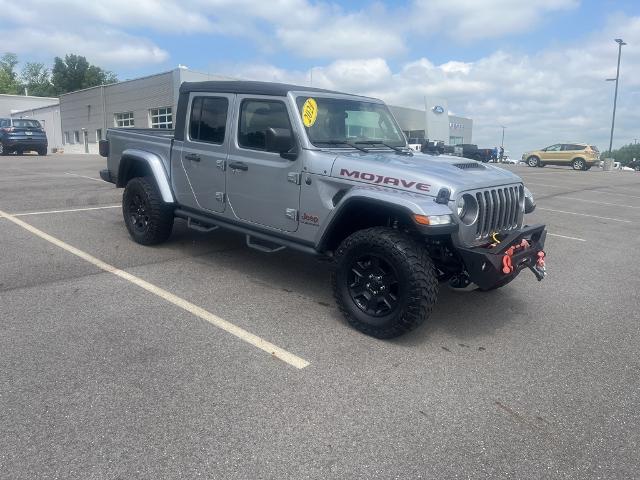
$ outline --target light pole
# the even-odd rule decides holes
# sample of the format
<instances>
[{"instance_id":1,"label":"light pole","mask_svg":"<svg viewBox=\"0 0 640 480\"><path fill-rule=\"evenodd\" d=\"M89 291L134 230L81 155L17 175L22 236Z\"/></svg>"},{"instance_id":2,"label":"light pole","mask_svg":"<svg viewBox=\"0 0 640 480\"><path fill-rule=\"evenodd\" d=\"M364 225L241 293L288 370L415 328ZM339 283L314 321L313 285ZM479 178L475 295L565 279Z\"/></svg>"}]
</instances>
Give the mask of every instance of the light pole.
<instances>
[{"instance_id":1,"label":"light pole","mask_svg":"<svg viewBox=\"0 0 640 480\"><path fill-rule=\"evenodd\" d=\"M621 39L615 39L615 42L618 43L618 49L617 68L616 77L613 79L607 79L607 81L615 81L615 88L613 109L611 131L610 138L609 151L609 156L611 156L613 137L614 130L616 109L618 88L620 67L621 51L622 46L627 44Z\"/></svg>"},{"instance_id":2,"label":"light pole","mask_svg":"<svg viewBox=\"0 0 640 480\"><path fill-rule=\"evenodd\" d=\"M504 139L506 126L501 126L502 130L501 150L499 161L501 162L503 161L504 153Z\"/></svg>"}]
</instances>

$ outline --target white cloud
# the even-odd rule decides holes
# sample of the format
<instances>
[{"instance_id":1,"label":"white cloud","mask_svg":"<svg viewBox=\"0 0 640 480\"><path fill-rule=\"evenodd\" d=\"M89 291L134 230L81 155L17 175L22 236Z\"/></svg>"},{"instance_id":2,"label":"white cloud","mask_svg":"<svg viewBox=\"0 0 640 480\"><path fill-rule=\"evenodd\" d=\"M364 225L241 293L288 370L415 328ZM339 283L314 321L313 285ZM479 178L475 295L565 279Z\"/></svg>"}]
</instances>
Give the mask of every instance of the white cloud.
<instances>
[{"instance_id":1,"label":"white cloud","mask_svg":"<svg viewBox=\"0 0 640 480\"><path fill-rule=\"evenodd\" d=\"M420 108L424 105L424 96L446 97L451 111L474 118L474 142L484 146L499 145L502 125L507 126L505 142L512 155L518 156L524 151L563 141L579 141L595 143L601 149L607 148L613 96L613 84L603 79L615 76L617 46L612 39L621 35L630 45L624 48L614 146L627 143L638 137L640 113L636 106L640 97L640 49L631 46L640 45L640 17L622 18L616 17L601 31L582 41L580 45L544 51L534 55L520 55L505 51L498 51L472 62L451 61L437 65L425 58L406 62L394 71L383 58L337 60L325 66L313 68L313 85L338 90L378 97L392 104ZM310 72L290 72L279 68L277 80L309 85ZM235 66L233 74L240 77L258 79L270 67L262 66L258 75L242 66Z\"/></svg>"}]
</instances>

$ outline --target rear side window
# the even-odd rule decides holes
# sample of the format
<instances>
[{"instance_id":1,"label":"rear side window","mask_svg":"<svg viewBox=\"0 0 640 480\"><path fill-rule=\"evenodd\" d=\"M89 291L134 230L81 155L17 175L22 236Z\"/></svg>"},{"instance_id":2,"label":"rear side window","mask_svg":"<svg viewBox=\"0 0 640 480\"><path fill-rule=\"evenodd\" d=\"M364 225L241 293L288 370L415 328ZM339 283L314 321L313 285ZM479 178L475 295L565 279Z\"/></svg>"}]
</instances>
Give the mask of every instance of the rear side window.
<instances>
[{"instance_id":1,"label":"rear side window","mask_svg":"<svg viewBox=\"0 0 640 480\"><path fill-rule=\"evenodd\" d=\"M266 150L266 131L270 128L286 129L291 130L288 113L285 105L282 101L272 100L244 100L241 106L240 113L238 137L238 142L241 147L260 150Z\"/></svg>"},{"instance_id":2,"label":"rear side window","mask_svg":"<svg viewBox=\"0 0 640 480\"><path fill-rule=\"evenodd\" d=\"M568 151L577 151L584 150L586 147L584 145L570 144L566 144L565 146L564 144L563 150Z\"/></svg>"},{"instance_id":3,"label":"rear side window","mask_svg":"<svg viewBox=\"0 0 640 480\"><path fill-rule=\"evenodd\" d=\"M223 144L225 136L228 108L228 99L224 97L208 97L196 97L193 99L190 119L189 136L191 140L219 144Z\"/></svg>"}]
</instances>

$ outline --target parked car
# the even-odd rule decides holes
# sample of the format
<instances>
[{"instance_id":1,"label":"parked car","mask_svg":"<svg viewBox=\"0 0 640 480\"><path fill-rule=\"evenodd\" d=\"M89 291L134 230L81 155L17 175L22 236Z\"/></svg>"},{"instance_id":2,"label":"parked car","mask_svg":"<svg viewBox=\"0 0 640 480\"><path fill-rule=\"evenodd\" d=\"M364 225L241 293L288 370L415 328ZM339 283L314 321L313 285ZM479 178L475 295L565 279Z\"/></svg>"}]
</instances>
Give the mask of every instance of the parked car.
<instances>
[{"instance_id":1,"label":"parked car","mask_svg":"<svg viewBox=\"0 0 640 480\"><path fill-rule=\"evenodd\" d=\"M589 170L592 166L600 164L600 154L598 150L595 146L581 143L558 143L542 149L524 153L522 159L531 167L541 167L545 165L559 165L570 166L575 170Z\"/></svg>"},{"instance_id":2,"label":"parked car","mask_svg":"<svg viewBox=\"0 0 640 480\"><path fill-rule=\"evenodd\" d=\"M176 217L184 219L189 227L204 233L222 227L244 234L247 246L268 253L290 248L331 261L333 291L338 307L353 327L378 338L391 338L415 328L428 317L437 298L438 282L448 282L453 288L491 290L507 285L524 269L530 269L539 281L544 278L545 225L526 225L524 215L533 211L536 203L518 175L504 169L451 156L413 155L401 130L385 104L376 99L299 86L260 82L212 81L181 84L174 131L109 129L106 140L100 142L100 154L107 157L107 168L99 172L102 179L123 188L123 220L133 240L147 246L168 240ZM222 281L213 273L205 282Z\"/></svg>"},{"instance_id":3,"label":"parked car","mask_svg":"<svg viewBox=\"0 0 640 480\"><path fill-rule=\"evenodd\" d=\"M416 152L421 152L424 141L424 139L420 138L409 138L408 141L408 147L412 150Z\"/></svg>"},{"instance_id":4,"label":"parked car","mask_svg":"<svg viewBox=\"0 0 640 480\"><path fill-rule=\"evenodd\" d=\"M47 154L48 142L46 134L39 121L31 119L2 118L0 121L0 155L5 155L11 153L17 153L19 156L28 151L34 151L43 156Z\"/></svg>"},{"instance_id":5,"label":"parked car","mask_svg":"<svg viewBox=\"0 0 640 480\"><path fill-rule=\"evenodd\" d=\"M634 159L633 161L629 162L626 166L636 171L640 171L640 160L638 160Z\"/></svg>"}]
</instances>

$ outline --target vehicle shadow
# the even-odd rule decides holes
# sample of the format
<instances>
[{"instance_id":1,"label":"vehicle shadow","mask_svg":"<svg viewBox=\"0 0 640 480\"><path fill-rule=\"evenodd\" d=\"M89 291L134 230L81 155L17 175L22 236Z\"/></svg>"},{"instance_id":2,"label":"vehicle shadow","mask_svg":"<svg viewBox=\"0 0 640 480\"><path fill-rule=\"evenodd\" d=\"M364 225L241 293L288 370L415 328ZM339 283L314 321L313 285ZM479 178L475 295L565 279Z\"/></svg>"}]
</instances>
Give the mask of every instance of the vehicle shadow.
<instances>
[{"instance_id":1,"label":"vehicle shadow","mask_svg":"<svg viewBox=\"0 0 640 480\"><path fill-rule=\"evenodd\" d=\"M214 268L222 266L240 273L257 286L272 289L276 292L291 294L327 307L327 321L346 323L335 305L330 283L331 264L289 249L275 253L268 254L256 251L246 246L244 236L233 232L219 231L203 234L181 229L169 243L177 242L183 245L206 242L210 248L209 253L198 255L194 260ZM496 291L484 292L476 291L464 292L452 291L447 284L441 284L438 300L429 319L421 326L408 334L391 341L400 345L411 346L426 343L435 332L442 332L463 341L486 335L492 335L516 316L529 315L528 305L516 282Z\"/></svg>"}]
</instances>

